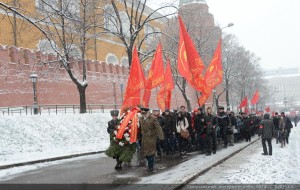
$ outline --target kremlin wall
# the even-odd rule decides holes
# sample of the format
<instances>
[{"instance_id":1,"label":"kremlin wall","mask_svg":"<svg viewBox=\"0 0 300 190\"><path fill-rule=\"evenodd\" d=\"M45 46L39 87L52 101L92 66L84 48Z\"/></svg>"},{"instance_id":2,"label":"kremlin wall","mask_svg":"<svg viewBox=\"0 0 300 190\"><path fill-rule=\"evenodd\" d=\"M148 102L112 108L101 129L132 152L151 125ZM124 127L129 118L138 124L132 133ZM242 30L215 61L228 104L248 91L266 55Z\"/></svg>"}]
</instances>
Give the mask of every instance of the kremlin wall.
<instances>
[{"instance_id":1,"label":"kremlin wall","mask_svg":"<svg viewBox=\"0 0 300 190\"><path fill-rule=\"evenodd\" d=\"M37 51L9 46L0 46L0 107L32 106L33 102L33 86L29 77L32 72L38 74L37 85L37 97L38 105L79 105L79 94L75 84L71 80L68 74L64 68L58 64L56 56L52 54L46 54L40 51ZM117 104L119 109L125 93L127 79L129 71L127 67L105 63L105 62L86 60L87 70L87 78L88 86L86 90L86 100L87 104ZM176 109L182 105L186 105L183 97L177 86L172 93L171 109ZM192 108L198 107L196 91L187 85L187 95L191 102ZM82 64L78 64L78 61L74 60L70 64L77 79L82 79ZM150 108L157 108L156 98L156 94L160 89L153 89L150 104ZM212 102L211 97L207 102Z\"/></svg>"}]
</instances>

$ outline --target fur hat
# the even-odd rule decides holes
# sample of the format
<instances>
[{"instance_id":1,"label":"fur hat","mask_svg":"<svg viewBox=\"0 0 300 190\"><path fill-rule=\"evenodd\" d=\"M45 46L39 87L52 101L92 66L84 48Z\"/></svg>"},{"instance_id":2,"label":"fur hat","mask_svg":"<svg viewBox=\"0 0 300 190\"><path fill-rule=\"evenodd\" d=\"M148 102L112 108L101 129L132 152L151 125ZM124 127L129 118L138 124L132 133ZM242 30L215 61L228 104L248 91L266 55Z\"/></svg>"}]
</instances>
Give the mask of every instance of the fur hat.
<instances>
[{"instance_id":1,"label":"fur hat","mask_svg":"<svg viewBox=\"0 0 300 190\"><path fill-rule=\"evenodd\" d=\"M141 111L145 111L145 112L149 111L149 108L141 107L140 109Z\"/></svg>"},{"instance_id":2,"label":"fur hat","mask_svg":"<svg viewBox=\"0 0 300 190\"><path fill-rule=\"evenodd\" d=\"M119 111L117 110L111 110L110 112L111 116L118 116L119 115Z\"/></svg>"}]
</instances>

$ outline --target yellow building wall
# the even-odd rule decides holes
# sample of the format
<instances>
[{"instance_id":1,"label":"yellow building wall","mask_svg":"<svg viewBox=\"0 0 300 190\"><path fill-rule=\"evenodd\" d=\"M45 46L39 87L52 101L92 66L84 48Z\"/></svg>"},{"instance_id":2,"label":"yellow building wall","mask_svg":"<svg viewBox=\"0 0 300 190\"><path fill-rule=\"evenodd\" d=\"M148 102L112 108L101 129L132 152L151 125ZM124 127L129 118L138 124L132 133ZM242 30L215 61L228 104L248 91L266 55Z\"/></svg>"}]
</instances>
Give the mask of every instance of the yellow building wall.
<instances>
[{"instance_id":1,"label":"yellow building wall","mask_svg":"<svg viewBox=\"0 0 300 190\"><path fill-rule=\"evenodd\" d=\"M117 56L120 64L121 57L127 57L127 53L125 48L122 44L121 40L113 35L109 34L104 35L100 35L100 39L97 39L97 59L101 61L105 61L108 54L113 54ZM45 39L42 33L36 28L27 22L17 17L17 46L20 47L32 49L36 49L39 42L39 40ZM0 44L10 46L14 45L13 26L13 16L11 15L7 16L7 15L0 12ZM35 0L18 0L19 4L22 8L32 15L40 14L35 5ZM95 59L94 39L91 39L88 43L88 47L93 47L88 49L87 54L87 59ZM162 25L159 23L154 21L150 24L161 29ZM123 10L122 9L124 5L116 1L119 10ZM12 1L4 0L0 0L0 1L13 5ZM139 39L142 39L142 36L144 36L144 30L145 29L141 30ZM101 29L97 29L97 33L101 31ZM147 18L144 14L143 19ZM143 49L147 48L144 44ZM104 7L105 4L101 5L98 5ZM104 4L106 2L100 1ZM108 3L111 1L107 1L107 5ZM100 40L104 38L106 40ZM111 41L115 43L107 42ZM22 13L26 14L25 12Z\"/></svg>"}]
</instances>

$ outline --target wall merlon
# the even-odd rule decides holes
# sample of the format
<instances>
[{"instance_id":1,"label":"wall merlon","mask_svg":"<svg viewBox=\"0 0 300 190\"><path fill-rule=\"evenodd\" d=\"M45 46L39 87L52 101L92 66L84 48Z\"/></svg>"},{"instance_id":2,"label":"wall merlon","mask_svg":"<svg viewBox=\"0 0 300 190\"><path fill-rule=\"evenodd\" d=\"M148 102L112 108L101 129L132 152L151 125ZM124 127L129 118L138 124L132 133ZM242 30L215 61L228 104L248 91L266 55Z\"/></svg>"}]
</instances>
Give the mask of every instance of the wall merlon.
<instances>
[{"instance_id":1,"label":"wall merlon","mask_svg":"<svg viewBox=\"0 0 300 190\"><path fill-rule=\"evenodd\" d=\"M93 71L92 66L92 61L90 60L85 60L87 72L88 71L90 72Z\"/></svg>"},{"instance_id":2,"label":"wall merlon","mask_svg":"<svg viewBox=\"0 0 300 190\"><path fill-rule=\"evenodd\" d=\"M11 46L8 48L9 52L10 62L15 63L17 62L17 57L16 56L18 55L16 55L18 51L18 50L15 46Z\"/></svg>"}]
</instances>

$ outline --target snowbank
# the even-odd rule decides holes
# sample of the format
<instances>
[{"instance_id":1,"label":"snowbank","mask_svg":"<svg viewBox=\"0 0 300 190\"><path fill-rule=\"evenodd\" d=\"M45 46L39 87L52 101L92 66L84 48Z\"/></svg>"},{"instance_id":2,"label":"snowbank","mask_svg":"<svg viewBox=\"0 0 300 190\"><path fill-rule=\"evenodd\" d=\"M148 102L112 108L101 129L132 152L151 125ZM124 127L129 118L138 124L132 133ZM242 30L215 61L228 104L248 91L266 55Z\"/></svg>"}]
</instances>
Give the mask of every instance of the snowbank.
<instances>
[{"instance_id":1,"label":"snowbank","mask_svg":"<svg viewBox=\"0 0 300 190\"><path fill-rule=\"evenodd\" d=\"M26 116L1 116L0 121L0 165L4 165L35 160L55 157L88 152L105 150L109 145L109 136L106 131L107 123L111 118L110 113L98 113L96 114L85 114L63 115L48 115Z\"/></svg>"}]
</instances>

